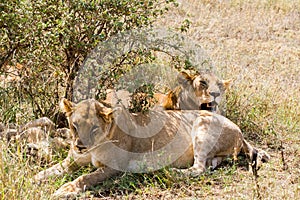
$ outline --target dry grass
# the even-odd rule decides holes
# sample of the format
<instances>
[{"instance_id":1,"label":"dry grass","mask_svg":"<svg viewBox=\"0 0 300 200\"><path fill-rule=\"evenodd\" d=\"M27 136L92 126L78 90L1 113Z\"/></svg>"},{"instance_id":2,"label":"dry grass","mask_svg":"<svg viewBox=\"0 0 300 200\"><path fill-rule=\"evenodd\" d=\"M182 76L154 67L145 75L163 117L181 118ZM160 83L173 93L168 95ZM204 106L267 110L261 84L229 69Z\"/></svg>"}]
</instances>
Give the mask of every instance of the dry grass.
<instances>
[{"instance_id":1,"label":"dry grass","mask_svg":"<svg viewBox=\"0 0 300 200\"><path fill-rule=\"evenodd\" d=\"M224 78L234 78L234 83L227 99L227 115L241 127L246 137L252 142L268 150L272 155L272 161L260 171L261 177L259 178L260 192L263 199L298 199L300 188L299 175L300 171L299 167L300 121L300 77L300 1L275 1L257 1L204 1L188 0L182 2L178 10L174 11L171 17L165 18L164 24L177 24L187 17L192 23L187 35L197 41L208 53L213 62L215 67ZM247 199L256 197L253 193L254 187L253 182L247 173L241 172L237 169L238 175L234 175L226 188L212 187L212 193L208 198L219 198L228 199L234 198ZM288 170L283 170L282 152L284 157ZM284 149L282 151L281 141Z\"/></svg>"},{"instance_id":2,"label":"dry grass","mask_svg":"<svg viewBox=\"0 0 300 200\"><path fill-rule=\"evenodd\" d=\"M234 78L234 83L228 95L227 115L241 127L246 137L251 143L267 150L272 156L270 163L263 165L256 183L250 172L242 166L229 165L195 179L178 177L165 170L147 175L126 174L121 177L106 181L98 187L82 196L97 199L121 199L175 199L179 198L196 199L202 198L209 199L300 199L300 193L300 133L300 101L300 1L268 0L241 1L215 0L182 0L179 7L171 11L169 15L159 21L158 25L177 27L186 17L192 22L191 27L186 34L200 44L208 53L219 73L225 78ZM50 181L40 186L31 183L28 179L40 169L33 168L23 158L22 153L12 154L6 151L7 145L0 143L0 199L48 199L50 194L69 177Z\"/></svg>"},{"instance_id":3,"label":"dry grass","mask_svg":"<svg viewBox=\"0 0 300 200\"><path fill-rule=\"evenodd\" d=\"M26 158L25 152L24 145L20 144L10 145L8 143L0 141L0 199L42 199L42 197L50 197L49 194L54 191L53 185L45 185L43 189L40 189L39 185L32 183L31 177L39 170L41 165L39 161L33 163L33 161Z\"/></svg>"}]
</instances>

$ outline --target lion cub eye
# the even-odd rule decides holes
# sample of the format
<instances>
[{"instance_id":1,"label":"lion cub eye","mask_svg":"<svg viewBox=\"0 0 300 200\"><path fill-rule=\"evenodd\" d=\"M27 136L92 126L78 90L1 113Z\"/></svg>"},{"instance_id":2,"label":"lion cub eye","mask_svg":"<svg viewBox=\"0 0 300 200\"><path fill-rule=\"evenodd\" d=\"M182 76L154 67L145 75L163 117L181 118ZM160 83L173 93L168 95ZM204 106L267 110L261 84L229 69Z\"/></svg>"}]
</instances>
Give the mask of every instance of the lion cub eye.
<instances>
[{"instance_id":1,"label":"lion cub eye","mask_svg":"<svg viewBox=\"0 0 300 200\"><path fill-rule=\"evenodd\" d=\"M91 129L90 133L90 137L91 139L95 138L95 134L96 135L99 128L99 126L94 125Z\"/></svg>"},{"instance_id":2,"label":"lion cub eye","mask_svg":"<svg viewBox=\"0 0 300 200\"><path fill-rule=\"evenodd\" d=\"M91 133L95 133L99 128L99 126L94 125L91 129Z\"/></svg>"},{"instance_id":3,"label":"lion cub eye","mask_svg":"<svg viewBox=\"0 0 300 200\"><path fill-rule=\"evenodd\" d=\"M202 80L201 79L200 84L203 88L208 88L208 83L206 81Z\"/></svg>"},{"instance_id":4,"label":"lion cub eye","mask_svg":"<svg viewBox=\"0 0 300 200\"><path fill-rule=\"evenodd\" d=\"M72 123L73 129L76 131L74 132L78 132L78 124L75 122Z\"/></svg>"},{"instance_id":5,"label":"lion cub eye","mask_svg":"<svg viewBox=\"0 0 300 200\"><path fill-rule=\"evenodd\" d=\"M99 128L99 126L94 125L91 130L91 132L94 132L98 130Z\"/></svg>"}]
</instances>

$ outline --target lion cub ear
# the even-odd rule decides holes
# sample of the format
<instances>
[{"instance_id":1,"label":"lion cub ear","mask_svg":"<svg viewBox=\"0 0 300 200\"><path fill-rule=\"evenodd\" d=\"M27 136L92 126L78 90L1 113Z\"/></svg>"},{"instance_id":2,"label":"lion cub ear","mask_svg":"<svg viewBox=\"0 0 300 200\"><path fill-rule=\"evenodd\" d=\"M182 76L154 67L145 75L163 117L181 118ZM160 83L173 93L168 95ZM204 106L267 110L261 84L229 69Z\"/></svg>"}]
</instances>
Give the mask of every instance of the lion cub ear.
<instances>
[{"instance_id":1,"label":"lion cub ear","mask_svg":"<svg viewBox=\"0 0 300 200\"><path fill-rule=\"evenodd\" d=\"M183 72L180 73L177 77L178 83L184 85L188 82L187 81L191 83L194 79L196 77L192 75L192 76L187 73L183 71Z\"/></svg>"},{"instance_id":2,"label":"lion cub ear","mask_svg":"<svg viewBox=\"0 0 300 200\"><path fill-rule=\"evenodd\" d=\"M103 105L99 103L96 103L95 106L97 113L97 114L105 120L105 122L110 123L112 121L112 117L113 109L106 107Z\"/></svg>"},{"instance_id":3,"label":"lion cub ear","mask_svg":"<svg viewBox=\"0 0 300 200\"><path fill-rule=\"evenodd\" d=\"M226 79L228 80L224 80L222 81L224 86L225 90L228 90L230 86L233 81L232 79Z\"/></svg>"},{"instance_id":4,"label":"lion cub ear","mask_svg":"<svg viewBox=\"0 0 300 200\"><path fill-rule=\"evenodd\" d=\"M74 103L64 98L60 101L59 107L60 105L60 110L61 108L62 112L66 113L67 118L68 117L72 114L73 110L73 109L75 105Z\"/></svg>"}]
</instances>

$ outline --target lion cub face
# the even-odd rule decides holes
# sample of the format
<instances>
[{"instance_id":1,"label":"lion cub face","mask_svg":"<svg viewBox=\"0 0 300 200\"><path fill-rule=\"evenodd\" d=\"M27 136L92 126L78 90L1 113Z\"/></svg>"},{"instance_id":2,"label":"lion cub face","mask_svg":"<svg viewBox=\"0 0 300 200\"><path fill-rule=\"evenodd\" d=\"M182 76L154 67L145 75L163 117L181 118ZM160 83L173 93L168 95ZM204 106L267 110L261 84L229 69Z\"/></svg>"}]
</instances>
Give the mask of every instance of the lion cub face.
<instances>
[{"instance_id":1,"label":"lion cub face","mask_svg":"<svg viewBox=\"0 0 300 200\"><path fill-rule=\"evenodd\" d=\"M202 73L194 75L189 75L183 71L178 78L178 82L181 84L182 90L179 95L179 99L178 99L180 110L207 110L215 112L218 112L218 106L221 100L221 98L224 93L229 87L231 80L221 80L211 72L206 73Z\"/></svg>"},{"instance_id":2,"label":"lion cub face","mask_svg":"<svg viewBox=\"0 0 300 200\"><path fill-rule=\"evenodd\" d=\"M77 104L72 103L66 99L63 99L60 104L61 109L65 112L68 119L69 124L71 132L74 149L79 153L84 153L88 149L92 147L95 143L95 141L101 141L105 139L107 132L108 127L106 127L111 121L112 109L108 108L104 106L100 103L95 100L91 99L83 101Z\"/></svg>"}]
</instances>

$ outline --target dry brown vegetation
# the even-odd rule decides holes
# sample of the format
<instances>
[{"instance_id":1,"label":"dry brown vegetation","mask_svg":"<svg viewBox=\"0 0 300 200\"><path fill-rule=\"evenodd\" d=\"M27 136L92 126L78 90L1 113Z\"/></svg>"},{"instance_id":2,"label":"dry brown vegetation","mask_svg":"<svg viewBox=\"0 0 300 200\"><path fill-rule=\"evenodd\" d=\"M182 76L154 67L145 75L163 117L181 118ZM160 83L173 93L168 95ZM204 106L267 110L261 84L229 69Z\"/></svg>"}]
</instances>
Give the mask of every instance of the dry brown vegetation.
<instances>
[{"instance_id":1,"label":"dry brown vegetation","mask_svg":"<svg viewBox=\"0 0 300 200\"><path fill-rule=\"evenodd\" d=\"M234 84L228 96L227 115L241 127L244 133L252 142L268 148L274 159L260 171L261 177L259 178L260 192L263 199L295 199L299 198L300 185L299 180L299 149L300 92L300 1L265 0L261 1L203 1L189 0L182 1L179 9L173 12L173 17L166 17L163 23L170 24L176 24L184 18L188 18L192 23L187 35L196 40L207 52L220 74L227 78L234 78ZM247 173L238 169L227 186L212 187L210 198L254 198L255 186ZM286 171L284 165L289 166Z\"/></svg>"},{"instance_id":2,"label":"dry brown vegetation","mask_svg":"<svg viewBox=\"0 0 300 200\"><path fill-rule=\"evenodd\" d=\"M156 23L159 26L178 27L186 18L191 22L190 27L185 34L198 43L206 50L219 74L224 78L234 78L234 83L227 97L227 116L240 126L245 136L251 143L268 151L273 158L258 171L259 176L256 181L251 173L244 166L228 164L214 171L197 178L181 177L176 176L167 170L162 170L152 174L125 174L120 177L105 182L87 193L82 194L81 198L104 199L200 199L300 199L300 102L300 0L232 0L182 0L177 8L173 9ZM75 177L76 175L48 181L48 183L41 185L33 184L30 179L41 167L35 166L27 162L22 153L22 149L17 148L11 151L6 151L7 144L0 143L0 199L49 199L51 194L64 182Z\"/></svg>"}]
</instances>

